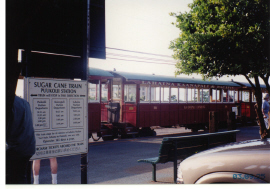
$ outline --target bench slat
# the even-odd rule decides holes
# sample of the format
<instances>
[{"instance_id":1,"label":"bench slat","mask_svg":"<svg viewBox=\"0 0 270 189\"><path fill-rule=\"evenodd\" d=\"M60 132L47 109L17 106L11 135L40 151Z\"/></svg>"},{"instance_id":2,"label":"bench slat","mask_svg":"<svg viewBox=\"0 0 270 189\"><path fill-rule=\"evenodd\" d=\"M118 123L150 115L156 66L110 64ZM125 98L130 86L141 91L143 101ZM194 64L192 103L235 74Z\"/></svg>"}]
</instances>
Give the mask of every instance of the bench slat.
<instances>
[{"instance_id":1,"label":"bench slat","mask_svg":"<svg viewBox=\"0 0 270 189\"><path fill-rule=\"evenodd\" d=\"M156 164L158 162L159 158L160 157L152 157L154 158L141 159L137 161L139 162L143 162L147 163Z\"/></svg>"}]
</instances>

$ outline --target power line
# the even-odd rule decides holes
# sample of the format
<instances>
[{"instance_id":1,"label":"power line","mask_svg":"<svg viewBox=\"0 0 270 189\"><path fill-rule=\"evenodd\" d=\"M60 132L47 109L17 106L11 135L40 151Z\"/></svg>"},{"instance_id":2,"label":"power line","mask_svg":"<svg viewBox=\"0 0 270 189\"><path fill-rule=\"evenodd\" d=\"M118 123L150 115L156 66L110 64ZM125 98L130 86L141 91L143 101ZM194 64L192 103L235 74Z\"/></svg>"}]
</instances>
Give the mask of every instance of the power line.
<instances>
[{"instance_id":1,"label":"power line","mask_svg":"<svg viewBox=\"0 0 270 189\"><path fill-rule=\"evenodd\" d=\"M106 57L107 60L107 58L110 59L120 60L127 61L140 62L145 63L160 64L173 65L173 66L176 64L170 63L166 63L152 62L141 61L135 60L122 59L118 58Z\"/></svg>"},{"instance_id":2,"label":"power line","mask_svg":"<svg viewBox=\"0 0 270 189\"><path fill-rule=\"evenodd\" d=\"M141 59L148 60L159 61L171 63L175 63L175 61L166 60L160 59L151 58L147 57L143 57L128 55L121 54L109 53L107 51L106 55L109 55L123 57L130 58Z\"/></svg>"},{"instance_id":3,"label":"power line","mask_svg":"<svg viewBox=\"0 0 270 189\"><path fill-rule=\"evenodd\" d=\"M116 50L130 52L142 54L154 55L155 56L170 57L171 59L171 56L165 55L156 54L143 52L137 51L133 51L124 49L120 49L116 48L106 47L108 49Z\"/></svg>"}]
</instances>

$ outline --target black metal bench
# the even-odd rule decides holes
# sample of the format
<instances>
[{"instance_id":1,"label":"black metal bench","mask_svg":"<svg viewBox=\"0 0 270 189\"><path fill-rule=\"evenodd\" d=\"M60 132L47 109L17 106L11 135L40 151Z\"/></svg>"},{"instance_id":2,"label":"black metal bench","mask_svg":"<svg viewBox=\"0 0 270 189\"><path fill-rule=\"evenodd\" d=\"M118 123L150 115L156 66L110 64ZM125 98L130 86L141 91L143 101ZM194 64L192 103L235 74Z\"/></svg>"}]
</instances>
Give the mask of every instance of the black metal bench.
<instances>
[{"instance_id":1,"label":"black metal bench","mask_svg":"<svg viewBox=\"0 0 270 189\"><path fill-rule=\"evenodd\" d=\"M159 150L159 156L151 158L143 159L138 160L138 162L151 163L152 165L152 180L156 182L156 164L161 163L174 162L174 181L176 184L177 174L177 160L182 160L198 152L214 147L236 141L236 134L240 130L233 130L229 131L211 133L194 135L175 137L164 137Z\"/></svg>"}]
</instances>

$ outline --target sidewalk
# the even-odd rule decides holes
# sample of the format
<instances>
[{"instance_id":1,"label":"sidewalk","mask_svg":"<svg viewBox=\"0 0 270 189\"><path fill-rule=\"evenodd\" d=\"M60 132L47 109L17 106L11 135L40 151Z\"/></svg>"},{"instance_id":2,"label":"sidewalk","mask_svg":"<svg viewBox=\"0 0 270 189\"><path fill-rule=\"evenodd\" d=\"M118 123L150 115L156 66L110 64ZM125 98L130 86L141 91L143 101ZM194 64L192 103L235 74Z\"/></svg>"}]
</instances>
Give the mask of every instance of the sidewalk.
<instances>
[{"instance_id":1,"label":"sidewalk","mask_svg":"<svg viewBox=\"0 0 270 189\"><path fill-rule=\"evenodd\" d=\"M173 179L173 163L169 162L165 164L157 164L157 182L152 182L152 164L138 163L138 159L154 157L158 155L159 147L164 136L175 136L196 134L182 128L178 127L176 128L156 128L157 136L155 137L145 137L125 139L120 139L113 141L107 141L89 142L88 165L88 173L87 175L88 179L87 183L93 185L97 185L134 184L174 184ZM81 184L80 159L80 155L73 156L63 157L58 158L58 184ZM241 131L237 134L237 141L242 141L252 139L258 139L260 138L258 126L244 127L236 128ZM50 166L48 160L43 160L41 166L40 183L45 184L51 184ZM199 131L199 133L203 133L203 131Z\"/></svg>"},{"instance_id":2,"label":"sidewalk","mask_svg":"<svg viewBox=\"0 0 270 189\"><path fill-rule=\"evenodd\" d=\"M138 163L133 163L136 165L131 169L129 171L135 174L133 176L125 177L113 180L104 181L97 184L152 184L174 184L173 179L173 164L174 163L170 162L169 163L163 164L158 164L157 166L157 170L156 174L157 178L157 182L153 182L152 179L152 167L150 164ZM237 142L242 141L256 139L260 139L259 131L259 127L257 126L253 126L249 127L244 127L238 128L236 129L241 131L237 134L236 140ZM190 130L184 130L187 132L183 132L183 128L156 128L157 136L161 136L175 133L175 131L180 130L185 134L190 132ZM147 167L148 172L143 172ZM218 130L221 131L225 131L225 129L221 129L223 130ZM158 154L158 151L155 153Z\"/></svg>"},{"instance_id":3,"label":"sidewalk","mask_svg":"<svg viewBox=\"0 0 270 189\"><path fill-rule=\"evenodd\" d=\"M110 178L109 173L107 175L107 180L105 177L103 181L98 181L94 182L89 179L89 184L149 184L174 184L173 179L173 163L169 162L165 164L157 164L157 182L152 181L152 164L139 163L136 161L142 157L136 159L138 152L133 150L130 154L131 158L128 160L124 160L120 168L115 167L115 170L119 170L114 173L114 178ZM149 145L148 142L155 143L159 146L162 140L162 136L174 135L178 135L195 134L190 131L183 128L178 127L174 128L160 128L156 127L155 130L159 139L146 139L141 141L141 139L127 139L131 141L145 143L144 146ZM252 127L246 127L236 128L241 131L237 135L237 141L241 141L253 139L260 139L259 130L259 126L254 126ZM142 152L142 156L153 157L158 155L158 148L153 152ZM125 167L126 163L133 164L129 167ZM143 154L148 153L150 154L147 156ZM204 133L203 131L199 131L199 133ZM221 129L223 130L218 131L225 131L225 129Z\"/></svg>"}]
</instances>

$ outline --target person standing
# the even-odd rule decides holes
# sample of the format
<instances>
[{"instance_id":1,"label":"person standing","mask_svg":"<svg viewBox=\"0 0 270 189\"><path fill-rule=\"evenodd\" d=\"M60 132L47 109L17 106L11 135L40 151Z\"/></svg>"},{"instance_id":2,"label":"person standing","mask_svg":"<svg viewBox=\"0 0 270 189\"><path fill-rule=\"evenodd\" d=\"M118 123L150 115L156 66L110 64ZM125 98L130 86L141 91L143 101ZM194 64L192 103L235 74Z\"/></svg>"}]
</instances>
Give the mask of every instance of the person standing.
<instances>
[{"instance_id":1,"label":"person standing","mask_svg":"<svg viewBox=\"0 0 270 189\"><path fill-rule=\"evenodd\" d=\"M263 99L262 110L263 115L266 128L269 130L269 122L268 124L269 118L269 113L268 115L269 109L269 101L268 103L269 99L269 94L265 94L263 97L264 101Z\"/></svg>"},{"instance_id":2,"label":"person standing","mask_svg":"<svg viewBox=\"0 0 270 189\"><path fill-rule=\"evenodd\" d=\"M33 125L32 116L29 103L25 100L15 95L11 116L9 120L7 120L6 137L6 184L27 184L26 173L27 175L27 168L30 158L34 155L36 142L35 138Z\"/></svg>"},{"instance_id":3,"label":"person standing","mask_svg":"<svg viewBox=\"0 0 270 189\"><path fill-rule=\"evenodd\" d=\"M57 184L57 170L58 166L57 165L57 161L56 156L55 158L51 158L49 159L50 161L51 172L52 178L52 184ZM34 183L32 184L39 184L39 177L40 165L40 161L41 161L39 158L38 160L34 160L33 163L33 171Z\"/></svg>"}]
</instances>

